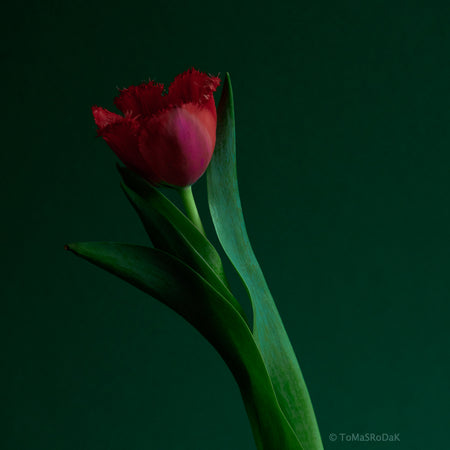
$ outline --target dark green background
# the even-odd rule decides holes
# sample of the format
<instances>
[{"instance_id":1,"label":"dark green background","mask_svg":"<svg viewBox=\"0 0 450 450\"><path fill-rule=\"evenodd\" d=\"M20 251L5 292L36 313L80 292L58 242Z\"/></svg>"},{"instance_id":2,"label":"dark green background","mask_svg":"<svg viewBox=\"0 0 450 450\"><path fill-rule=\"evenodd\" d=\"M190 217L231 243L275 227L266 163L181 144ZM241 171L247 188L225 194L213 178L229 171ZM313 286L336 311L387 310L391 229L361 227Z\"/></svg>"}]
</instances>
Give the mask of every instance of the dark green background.
<instances>
[{"instance_id":1,"label":"dark green background","mask_svg":"<svg viewBox=\"0 0 450 450\"><path fill-rule=\"evenodd\" d=\"M65 242L87 240L147 241L141 226L119 188L113 153L95 135L90 105L111 106L116 89L150 78L165 82L192 66L211 73L231 72L236 104L240 189L249 232L299 358L312 397L326 448L395 448L424 450L448 448L448 353L450 213L450 9L447 2L377 1L234 3L150 1L33 1L22 2L3 10L2 69L1 235L2 239L1 330L3 448L9 450L59 449L66 450L135 450L152 449L209 450L254 449L249 425L233 378L212 348L178 316L132 287L62 250ZM400 433L401 444L331 443L329 433ZM195 189L203 215L207 214L204 181Z\"/></svg>"}]
</instances>

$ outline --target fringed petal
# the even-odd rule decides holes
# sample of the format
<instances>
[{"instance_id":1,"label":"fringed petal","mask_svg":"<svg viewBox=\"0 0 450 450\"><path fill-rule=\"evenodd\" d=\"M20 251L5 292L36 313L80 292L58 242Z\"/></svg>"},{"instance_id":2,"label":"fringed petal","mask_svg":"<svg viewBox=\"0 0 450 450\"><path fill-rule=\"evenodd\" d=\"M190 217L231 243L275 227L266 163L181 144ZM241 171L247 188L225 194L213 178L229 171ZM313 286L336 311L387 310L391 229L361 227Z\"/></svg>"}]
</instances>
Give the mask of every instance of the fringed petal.
<instances>
[{"instance_id":1,"label":"fringed petal","mask_svg":"<svg viewBox=\"0 0 450 450\"><path fill-rule=\"evenodd\" d=\"M168 104L180 106L184 103L192 103L200 105L208 103L213 97L213 93L220 84L220 78L203 73L200 72L193 68L177 76L169 87L168 100Z\"/></svg>"},{"instance_id":2,"label":"fringed petal","mask_svg":"<svg viewBox=\"0 0 450 450\"><path fill-rule=\"evenodd\" d=\"M131 86L128 88L120 90L119 96L115 98L114 102L115 104L123 114L127 114L135 116L140 115L151 115L155 113L166 106L166 97L162 96L164 86L161 84L150 82L141 84L137 86Z\"/></svg>"},{"instance_id":3,"label":"fringed petal","mask_svg":"<svg viewBox=\"0 0 450 450\"><path fill-rule=\"evenodd\" d=\"M113 113L109 111L104 108L97 106L93 106L92 111L94 118L96 124L100 133L102 129L112 124L120 122L123 120L123 117L117 114Z\"/></svg>"},{"instance_id":4,"label":"fringed petal","mask_svg":"<svg viewBox=\"0 0 450 450\"><path fill-rule=\"evenodd\" d=\"M131 169L149 179L152 174L146 162L142 157L139 151L139 135L141 131L141 124L135 118L129 117L123 117L108 111L102 108L94 107L93 110L94 118L98 127L98 135L102 137L121 161ZM153 182L155 180L148 180Z\"/></svg>"}]
</instances>

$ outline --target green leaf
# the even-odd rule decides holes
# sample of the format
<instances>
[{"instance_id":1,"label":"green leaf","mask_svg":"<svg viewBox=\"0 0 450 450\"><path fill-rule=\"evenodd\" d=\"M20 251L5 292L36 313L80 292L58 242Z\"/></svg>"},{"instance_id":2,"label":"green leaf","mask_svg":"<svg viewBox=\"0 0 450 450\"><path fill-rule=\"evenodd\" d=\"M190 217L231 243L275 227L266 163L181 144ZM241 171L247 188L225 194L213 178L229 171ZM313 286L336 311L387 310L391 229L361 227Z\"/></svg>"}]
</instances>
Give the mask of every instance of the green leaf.
<instances>
[{"instance_id":1,"label":"green leaf","mask_svg":"<svg viewBox=\"0 0 450 450\"><path fill-rule=\"evenodd\" d=\"M150 208L155 209L183 233L185 237L218 275L221 278L226 281L220 256L214 247L182 211L181 211L166 197L157 189L141 177L136 174L128 168L118 166L119 171L123 179L125 185L145 201L149 205L144 209L148 210ZM147 231L151 239L155 243L155 238L160 239L160 236L152 235L156 231L146 220L145 227L150 227ZM159 246L171 245L166 238L163 238L157 241ZM142 209L136 211L140 216L143 212L147 215Z\"/></svg>"},{"instance_id":2,"label":"green leaf","mask_svg":"<svg viewBox=\"0 0 450 450\"><path fill-rule=\"evenodd\" d=\"M162 251L146 247L125 244L102 242L69 244L67 248L87 260L118 276L164 303L191 323L216 349L229 367L239 386L253 430L258 449L263 450L304 450L280 408L262 358L248 326L233 306L210 284L180 260Z\"/></svg>"},{"instance_id":3,"label":"green leaf","mask_svg":"<svg viewBox=\"0 0 450 450\"><path fill-rule=\"evenodd\" d=\"M121 184L130 202L137 212L147 232L155 247L176 256L208 280L237 310L247 320L245 313L239 303L228 288L220 258L216 250L212 245L190 220L163 194L129 169L118 167L125 183Z\"/></svg>"},{"instance_id":4,"label":"green leaf","mask_svg":"<svg viewBox=\"0 0 450 450\"><path fill-rule=\"evenodd\" d=\"M322 449L323 447L314 413L307 389L294 352L260 267L253 251L247 234L240 201L237 178L236 161L235 126L233 99L230 79L227 73L218 110L217 140L213 157L207 172L208 198L211 215L219 239L226 253L242 279L248 291L252 304L254 315L253 333L266 365L280 405L305 449Z\"/></svg>"}]
</instances>

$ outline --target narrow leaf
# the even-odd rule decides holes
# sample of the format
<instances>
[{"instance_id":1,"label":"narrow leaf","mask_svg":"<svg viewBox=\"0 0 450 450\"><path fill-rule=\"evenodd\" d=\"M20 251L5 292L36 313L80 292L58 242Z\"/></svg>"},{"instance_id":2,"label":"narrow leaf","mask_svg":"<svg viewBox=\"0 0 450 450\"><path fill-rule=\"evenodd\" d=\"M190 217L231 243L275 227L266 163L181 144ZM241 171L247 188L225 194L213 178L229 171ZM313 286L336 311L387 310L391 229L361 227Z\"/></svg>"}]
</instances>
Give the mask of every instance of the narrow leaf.
<instances>
[{"instance_id":1,"label":"narrow leaf","mask_svg":"<svg viewBox=\"0 0 450 450\"><path fill-rule=\"evenodd\" d=\"M122 186L128 199L138 214L147 232L155 247L177 257L203 276L233 305L246 320L246 315L241 306L228 288L220 257L213 246L197 228L172 202L159 191L137 175L125 168L119 168L124 181Z\"/></svg>"},{"instance_id":2,"label":"narrow leaf","mask_svg":"<svg viewBox=\"0 0 450 450\"><path fill-rule=\"evenodd\" d=\"M165 196L161 192L135 173L124 167L118 166L119 171L123 179L125 185L139 196L148 204L147 209L152 208L157 210L159 214L164 216L170 222L174 224L204 259L220 277L226 281L220 256L214 247L182 211L181 211ZM163 246L170 244L164 239L159 243ZM152 229L146 231L153 233ZM154 236L149 237L154 241ZM138 211L140 215L142 210Z\"/></svg>"},{"instance_id":3,"label":"narrow leaf","mask_svg":"<svg viewBox=\"0 0 450 450\"><path fill-rule=\"evenodd\" d=\"M230 77L227 73L218 110L217 142L213 157L207 172L208 198L210 211L217 234L224 249L246 286L251 300L254 314L254 324L253 333L266 365L281 407L306 450L323 449L317 424L309 395L294 352L260 267L253 251L247 234L240 201L237 178L236 161L235 126L233 99Z\"/></svg>"}]
</instances>

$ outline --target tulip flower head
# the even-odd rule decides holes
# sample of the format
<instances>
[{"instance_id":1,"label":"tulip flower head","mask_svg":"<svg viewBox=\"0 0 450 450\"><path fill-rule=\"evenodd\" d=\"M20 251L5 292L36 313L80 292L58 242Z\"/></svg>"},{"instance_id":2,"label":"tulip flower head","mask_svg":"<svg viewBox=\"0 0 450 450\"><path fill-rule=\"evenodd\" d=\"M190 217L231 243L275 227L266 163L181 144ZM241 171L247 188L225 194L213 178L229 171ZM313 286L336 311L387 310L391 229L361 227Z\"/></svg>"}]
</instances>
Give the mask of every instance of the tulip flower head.
<instances>
[{"instance_id":1,"label":"tulip flower head","mask_svg":"<svg viewBox=\"0 0 450 450\"><path fill-rule=\"evenodd\" d=\"M192 69L177 76L169 87L167 95L163 94L164 86L153 81L121 90L114 102L123 115L116 114L98 106L92 108L99 135L104 139L123 163L155 185L161 184L179 187L189 186L196 182L205 171L211 159L215 145L217 117L213 93L221 83L219 78Z\"/></svg>"}]
</instances>

